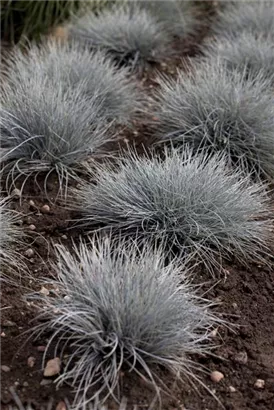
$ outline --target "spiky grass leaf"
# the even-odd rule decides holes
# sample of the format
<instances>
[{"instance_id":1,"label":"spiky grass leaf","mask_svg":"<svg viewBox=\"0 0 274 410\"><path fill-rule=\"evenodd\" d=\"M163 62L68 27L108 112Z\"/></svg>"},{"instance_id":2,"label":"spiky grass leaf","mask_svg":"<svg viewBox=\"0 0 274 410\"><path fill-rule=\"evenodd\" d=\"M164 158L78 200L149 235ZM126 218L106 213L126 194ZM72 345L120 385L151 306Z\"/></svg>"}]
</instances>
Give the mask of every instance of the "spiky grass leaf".
<instances>
[{"instance_id":1,"label":"spiky grass leaf","mask_svg":"<svg viewBox=\"0 0 274 410\"><path fill-rule=\"evenodd\" d=\"M226 39L222 38L220 39L216 38L215 41L210 40L203 50L205 57L210 59L210 62L213 66L219 60L224 63L227 69L231 71L237 71L241 73L245 73L249 77L256 79L260 74L271 81L274 85L274 44L273 40L262 38L264 37L255 37L253 33L248 33L244 32L236 38L232 37Z\"/></svg>"},{"instance_id":2,"label":"spiky grass leaf","mask_svg":"<svg viewBox=\"0 0 274 410\"><path fill-rule=\"evenodd\" d=\"M140 0L133 0L128 3L132 6L130 7L135 7L147 10L157 21L163 25L164 29L168 32L173 36L179 37L181 39L187 38L190 34L191 35L195 34L198 24L197 18L194 13L193 5L193 1L171 0L154 0L150 1Z\"/></svg>"},{"instance_id":3,"label":"spiky grass leaf","mask_svg":"<svg viewBox=\"0 0 274 410\"><path fill-rule=\"evenodd\" d=\"M34 176L42 172L46 174L45 184L50 173L56 171L59 178L59 188L65 192L69 176L76 178L76 171L81 169L81 165L89 156L98 154L103 146L113 133L108 133L109 127L107 120L103 117L100 103L94 98L83 97L82 84L74 89L65 90L62 81L56 82L56 87L50 87L46 78L33 74L31 79L22 78L22 82L17 81L15 86L11 84L5 84L2 96L2 105L0 110L1 142L1 154L0 161L3 166L2 175L8 176L7 181L8 187L19 176Z\"/></svg>"},{"instance_id":4,"label":"spiky grass leaf","mask_svg":"<svg viewBox=\"0 0 274 410\"><path fill-rule=\"evenodd\" d=\"M92 49L101 49L108 53L119 65L124 65L129 66L134 69L143 69L148 65L152 63L159 62L168 57L171 52L171 39L169 35L150 13L145 10L141 10L134 8L134 11L129 7L125 5L102 11L99 15L88 13L79 19L75 19L69 28L69 39L85 44Z\"/></svg>"},{"instance_id":5,"label":"spiky grass leaf","mask_svg":"<svg viewBox=\"0 0 274 410\"><path fill-rule=\"evenodd\" d=\"M274 5L273 1L267 1L264 0L260 1L240 1L234 2L230 5L219 11L217 18L215 16L212 28L213 32L218 36L228 36L230 39L232 36L236 37L244 32L252 33L256 36L263 36L268 37L273 40L274 38Z\"/></svg>"},{"instance_id":6,"label":"spiky grass leaf","mask_svg":"<svg viewBox=\"0 0 274 410\"><path fill-rule=\"evenodd\" d=\"M58 248L59 260L56 270L58 277L56 284L60 292L56 298L48 297L43 300L44 316L49 320L38 327L37 331L52 330L53 334L49 341L48 347L56 342L55 355L62 346L62 355L66 346L70 346L71 352L62 374L57 379L58 385L67 382L76 388L75 409L104 393L104 397L115 394L115 390L119 382L119 374L121 369L132 371L150 380L157 390L157 374L154 366L158 364L165 367L176 376L191 376L196 366L189 358L189 354L205 352L209 350L208 341L210 337L210 328L218 320L208 312L209 303L197 297L186 279L185 272L181 272L183 264L174 261L166 265L161 251L153 252L153 248L145 246L141 252L134 244L126 246L122 241L114 251L110 238L105 238L97 243L91 242L89 247L82 243L79 248L74 248L75 256L62 247ZM89 397L88 392L93 385L96 392Z\"/></svg>"},{"instance_id":7,"label":"spiky grass leaf","mask_svg":"<svg viewBox=\"0 0 274 410\"><path fill-rule=\"evenodd\" d=\"M19 81L19 83L28 81L31 87L33 80L33 75L41 79L45 78L48 83L48 87L54 88L59 86L59 82L61 82L64 92L77 89L80 85L82 95L88 99L95 100L101 108L102 114L102 118L122 124L129 124L140 109L141 103L144 99L137 87L137 83L133 78L129 78L129 73L126 68L118 70L110 59L103 53L98 51L92 53L87 49L81 48L76 44L65 45L55 41L45 41L42 45L37 46L33 43L28 51L24 50L16 49L10 57L10 62L5 74L9 82L16 88Z\"/></svg>"},{"instance_id":8,"label":"spiky grass leaf","mask_svg":"<svg viewBox=\"0 0 274 410\"><path fill-rule=\"evenodd\" d=\"M266 243L270 234L270 214L267 196L263 184L251 184L248 177L243 178L241 173L228 170L225 158L216 156L210 159L205 155L192 155L192 151L186 150L182 153L174 150L163 160L157 156L150 159L137 157L133 155L122 160L119 169L113 169L105 164L98 172L95 183L85 183L73 193L73 206L81 215L78 223L86 230L92 230L101 227L108 230L118 231L123 237L137 237L138 243L164 241L169 248L175 247L182 254L195 255L199 262L203 261L209 268L217 264L220 257L228 258L232 256L243 262L255 258L264 258L261 252L266 250Z\"/></svg>"},{"instance_id":9,"label":"spiky grass leaf","mask_svg":"<svg viewBox=\"0 0 274 410\"><path fill-rule=\"evenodd\" d=\"M176 79L159 78L159 89L155 92L156 108L155 117L157 117L155 128L159 143L170 142L177 146L183 146L187 143L195 150L207 150L211 153L221 152L227 155L230 163L240 167L247 173L251 173L258 177L273 179L274 175L274 98L270 81L266 79L263 73L259 73L257 77L249 78L246 73L229 72L219 60L213 65L208 61L187 76L181 71Z\"/></svg>"}]
</instances>

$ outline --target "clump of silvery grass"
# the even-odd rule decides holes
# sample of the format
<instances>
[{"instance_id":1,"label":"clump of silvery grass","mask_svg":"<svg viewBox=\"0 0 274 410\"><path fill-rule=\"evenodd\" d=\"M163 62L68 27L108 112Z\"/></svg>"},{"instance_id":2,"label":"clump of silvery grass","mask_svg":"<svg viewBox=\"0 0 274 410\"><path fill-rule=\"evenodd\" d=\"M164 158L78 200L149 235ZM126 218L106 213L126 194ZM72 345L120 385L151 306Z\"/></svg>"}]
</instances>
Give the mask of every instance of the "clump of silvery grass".
<instances>
[{"instance_id":1,"label":"clump of silvery grass","mask_svg":"<svg viewBox=\"0 0 274 410\"><path fill-rule=\"evenodd\" d=\"M148 11L157 21L163 25L164 29L168 32L173 36L179 37L181 39L187 38L189 36L195 34L198 26L198 22L197 18L194 13L193 4L191 1L172 0L151 1L139 0L134 0L129 2L132 7L136 7L140 9L144 9Z\"/></svg>"},{"instance_id":2,"label":"clump of silvery grass","mask_svg":"<svg viewBox=\"0 0 274 410\"><path fill-rule=\"evenodd\" d=\"M181 71L176 79L159 78L159 88L155 93L156 107L155 116L157 120L155 124L155 133L159 143L170 142L174 145L183 147L187 143L195 150L207 150L211 153L221 152L227 155L230 163L240 167L246 172L258 177L274 179L274 97L271 88L271 83L262 72L251 78L245 73L229 72L220 61L213 65L210 61L205 61L203 65L195 70L187 76Z\"/></svg>"},{"instance_id":3,"label":"clump of silvery grass","mask_svg":"<svg viewBox=\"0 0 274 410\"><path fill-rule=\"evenodd\" d=\"M14 405L10 405L8 406L8 410L36 410L36 406L31 403L30 401L26 404L23 403L14 388L10 388L10 390L14 403ZM106 405L102 405L97 401L99 400L95 400L93 403L89 403L87 406L83 406L78 409L80 410L108 410L108 406ZM40 405L39 410L53 410L53 399L49 399L46 405L45 406L41 406ZM123 398L120 405L118 410L127 410L127 401L125 397L123 397ZM64 402L66 410L73 410L68 400L66 399L65 398ZM138 410L136 405L133 409L134 410Z\"/></svg>"},{"instance_id":4,"label":"clump of silvery grass","mask_svg":"<svg viewBox=\"0 0 274 410\"><path fill-rule=\"evenodd\" d=\"M62 81L56 83L54 87L49 85L47 79L33 73L33 78L29 81L22 77L22 82L16 81L16 87L12 84L5 84L1 100L0 118L1 136L1 153L0 160L2 167L2 175L7 176L7 185L11 181L15 182L16 178L22 176L26 178L42 173L46 173L45 182L46 187L47 178L54 170L57 174L59 179L59 188L64 192L69 177L76 178L78 170L83 168L83 164L90 156L98 154L111 135L106 119L102 115L101 106L97 100L83 97L80 82L77 88L65 91Z\"/></svg>"},{"instance_id":5,"label":"clump of silvery grass","mask_svg":"<svg viewBox=\"0 0 274 410\"><path fill-rule=\"evenodd\" d=\"M84 230L91 231L99 227L117 232L125 238L134 237L140 243L164 241L170 251L175 248L177 253L195 256L198 262L202 262L210 268L218 264L219 258L237 258L241 263L255 258L264 260L264 254L270 231L270 212L264 184L250 184L249 177L243 177L242 172L229 170L226 165L226 158L219 156L194 155L188 149L181 153L173 149L163 161L159 155L152 158L138 158L134 154L121 160L118 170L106 164L98 170L94 183L84 183L73 194L73 207L80 215L78 223Z\"/></svg>"},{"instance_id":6,"label":"clump of silvery grass","mask_svg":"<svg viewBox=\"0 0 274 410\"><path fill-rule=\"evenodd\" d=\"M5 198L1 198L0 201L0 258L1 276L2 278L7 276L6 273L7 270L12 271L20 269L18 264L19 256L15 249L13 247L21 243L22 235L22 231L18 226L19 217L17 213L9 208L8 203L9 200Z\"/></svg>"},{"instance_id":7,"label":"clump of silvery grass","mask_svg":"<svg viewBox=\"0 0 274 410\"><path fill-rule=\"evenodd\" d=\"M164 28L147 10L134 8L124 5L125 6L115 7L110 10L104 10L98 15L88 13L84 16L74 21L68 29L68 35L70 40L77 41L84 44L92 49L99 49L103 50L115 60L120 65L125 65L138 70L143 69L148 65L152 63L159 62L168 57L171 51L171 38Z\"/></svg>"},{"instance_id":8,"label":"clump of silvery grass","mask_svg":"<svg viewBox=\"0 0 274 410\"><path fill-rule=\"evenodd\" d=\"M199 298L189 284L181 263L174 261L167 264L161 252L147 246L141 250L134 244L125 246L125 242L120 242L114 250L110 237L87 245L82 243L79 248L74 248L75 255L60 246L58 251L59 261L55 269L57 273L56 285L59 289L58 296L42 298L43 314L43 324L37 326L38 335L45 330L53 332L47 347L55 344L55 354L64 353L66 346L71 347L61 375L57 379L57 386L67 382L77 390L73 409L80 409L82 405L103 394L102 400L114 395L119 385L120 370L134 372L151 382L159 393L160 382L155 365L161 365L177 377L195 377L194 369L200 367L190 359L189 355L209 351L210 330L217 320L208 310L210 303Z\"/></svg>"},{"instance_id":9,"label":"clump of silvery grass","mask_svg":"<svg viewBox=\"0 0 274 410\"><path fill-rule=\"evenodd\" d=\"M241 33L246 32L252 33L256 36L263 36L268 37L274 40L274 5L273 1L239 1L219 10L218 14L214 19L212 26L213 32L218 36L227 36L230 38L239 36Z\"/></svg>"},{"instance_id":10,"label":"clump of silvery grass","mask_svg":"<svg viewBox=\"0 0 274 410\"><path fill-rule=\"evenodd\" d=\"M245 32L236 37L215 39L215 41L210 40L203 50L205 57L211 59L210 63L214 65L216 60L220 60L226 67L230 71L237 71L241 73L245 73L249 77L256 79L259 74L270 80L273 85L274 83L274 44L273 40L267 39L260 37L255 37L253 33Z\"/></svg>"},{"instance_id":11,"label":"clump of silvery grass","mask_svg":"<svg viewBox=\"0 0 274 410\"><path fill-rule=\"evenodd\" d=\"M122 124L128 124L140 109L141 102L143 99L137 87L137 83L133 77L129 78L129 71L125 68L118 69L111 60L103 53L99 51L95 52L91 52L86 48L79 49L79 45L73 43L69 45L54 41L45 41L42 45L38 46L33 44L28 51L20 49L16 49L10 57L10 62L6 74L7 79L15 87L18 82L28 82L29 86L33 87L33 75L46 79L48 83L48 87L59 87L59 82L61 82L64 93L70 90L73 92L80 86L81 92L84 97L93 101L95 100L102 112L102 118Z\"/></svg>"}]
</instances>

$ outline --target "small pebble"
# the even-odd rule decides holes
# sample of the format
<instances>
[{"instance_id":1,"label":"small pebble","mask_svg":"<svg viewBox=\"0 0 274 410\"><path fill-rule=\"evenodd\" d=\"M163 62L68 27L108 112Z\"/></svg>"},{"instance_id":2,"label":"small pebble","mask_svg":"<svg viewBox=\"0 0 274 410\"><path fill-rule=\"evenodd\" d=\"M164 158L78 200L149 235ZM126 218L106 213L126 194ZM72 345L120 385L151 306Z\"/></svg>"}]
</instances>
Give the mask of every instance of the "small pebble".
<instances>
[{"instance_id":1,"label":"small pebble","mask_svg":"<svg viewBox=\"0 0 274 410\"><path fill-rule=\"evenodd\" d=\"M67 234L66 236L65 234L60 237L65 240L68 239Z\"/></svg>"},{"instance_id":2,"label":"small pebble","mask_svg":"<svg viewBox=\"0 0 274 410\"><path fill-rule=\"evenodd\" d=\"M29 385L29 384L26 380L23 384L24 387L28 387Z\"/></svg>"},{"instance_id":3,"label":"small pebble","mask_svg":"<svg viewBox=\"0 0 274 410\"><path fill-rule=\"evenodd\" d=\"M218 371L213 371L210 376L212 381L216 383L218 383L224 378L224 374Z\"/></svg>"},{"instance_id":4,"label":"small pebble","mask_svg":"<svg viewBox=\"0 0 274 410\"><path fill-rule=\"evenodd\" d=\"M212 329L211 336L211 337L215 338L217 336L218 332L218 328L217 328L213 330Z\"/></svg>"},{"instance_id":5,"label":"small pebble","mask_svg":"<svg viewBox=\"0 0 274 410\"><path fill-rule=\"evenodd\" d=\"M41 207L41 212L45 214L49 213L50 212L50 208L48 204L47 206L46 204Z\"/></svg>"},{"instance_id":6,"label":"small pebble","mask_svg":"<svg viewBox=\"0 0 274 410\"><path fill-rule=\"evenodd\" d=\"M236 390L233 386L229 386L229 391L232 393L236 392Z\"/></svg>"},{"instance_id":7,"label":"small pebble","mask_svg":"<svg viewBox=\"0 0 274 410\"><path fill-rule=\"evenodd\" d=\"M40 383L41 387L42 386L50 385L52 382L52 380L48 379L42 379L42 381Z\"/></svg>"},{"instance_id":8,"label":"small pebble","mask_svg":"<svg viewBox=\"0 0 274 410\"><path fill-rule=\"evenodd\" d=\"M264 389L265 385L265 381L262 379L257 379L255 383L254 382L254 387L258 389Z\"/></svg>"},{"instance_id":9,"label":"small pebble","mask_svg":"<svg viewBox=\"0 0 274 410\"><path fill-rule=\"evenodd\" d=\"M27 363L30 368L34 367L36 360L36 358L32 356L31 356L27 359Z\"/></svg>"},{"instance_id":10,"label":"small pebble","mask_svg":"<svg viewBox=\"0 0 274 410\"><path fill-rule=\"evenodd\" d=\"M243 351L238 353L234 356L234 361L235 361L241 364L246 364L248 360L247 352Z\"/></svg>"},{"instance_id":11,"label":"small pebble","mask_svg":"<svg viewBox=\"0 0 274 410\"><path fill-rule=\"evenodd\" d=\"M32 225L29 225L29 229L33 231L36 230L36 226L34 224L30 224Z\"/></svg>"},{"instance_id":12,"label":"small pebble","mask_svg":"<svg viewBox=\"0 0 274 410\"><path fill-rule=\"evenodd\" d=\"M33 249L30 248L25 251L25 256L28 256L26 257L31 258L34 254L34 253Z\"/></svg>"},{"instance_id":13,"label":"small pebble","mask_svg":"<svg viewBox=\"0 0 274 410\"><path fill-rule=\"evenodd\" d=\"M3 365L1 366L1 370L7 373L8 372L11 370L9 366Z\"/></svg>"},{"instance_id":14,"label":"small pebble","mask_svg":"<svg viewBox=\"0 0 274 410\"><path fill-rule=\"evenodd\" d=\"M56 357L56 358L49 360L46 365L43 375L46 377L49 377L57 375L59 372L60 374L61 366L61 361L59 357Z\"/></svg>"},{"instance_id":15,"label":"small pebble","mask_svg":"<svg viewBox=\"0 0 274 410\"><path fill-rule=\"evenodd\" d=\"M6 337L6 336L5 332L1 332L1 337Z\"/></svg>"},{"instance_id":16,"label":"small pebble","mask_svg":"<svg viewBox=\"0 0 274 410\"><path fill-rule=\"evenodd\" d=\"M62 401L58 403L56 407L56 410L67 410L67 408L65 402Z\"/></svg>"},{"instance_id":17,"label":"small pebble","mask_svg":"<svg viewBox=\"0 0 274 410\"><path fill-rule=\"evenodd\" d=\"M47 296L50 294L49 290L43 286L42 286L39 292L41 294Z\"/></svg>"},{"instance_id":18,"label":"small pebble","mask_svg":"<svg viewBox=\"0 0 274 410\"><path fill-rule=\"evenodd\" d=\"M46 348L46 346L41 346L43 345L37 347L37 351L41 352L45 352Z\"/></svg>"}]
</instances>

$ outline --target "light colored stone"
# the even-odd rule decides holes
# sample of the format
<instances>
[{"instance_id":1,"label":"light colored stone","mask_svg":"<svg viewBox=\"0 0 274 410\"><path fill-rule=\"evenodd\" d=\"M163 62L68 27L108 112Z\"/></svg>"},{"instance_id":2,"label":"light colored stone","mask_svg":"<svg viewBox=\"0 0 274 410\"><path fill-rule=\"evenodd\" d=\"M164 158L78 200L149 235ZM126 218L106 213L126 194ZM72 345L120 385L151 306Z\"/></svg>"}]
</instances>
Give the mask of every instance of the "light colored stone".
<instances>
[{"instance_id":1,"label":"light colored stone","mask_svg":"<svg viewBox=\"0 0 274 410\"><path fill-rule=\"evenodd\" d=\"M39 352L45 352L46 348L46 346L38 346L37 349Z\"/></svg>"},{"instance_id":2,"label":"light colored stone","mask_svg":"<svg viewBox=\"0 0 274 410\"><path fill-rule=\"evenodd\" d=\"M43 375L46 377L49 377L54 376L60 373L61 365L61 361L59 357L56 357L56 358L49 360L46 365Z\"/></svg>"},{"instance_id":3,"label":"light colored stone","mask_svg":"<svg viewBox=\"0 0 274 410\"><path fill-rule=\"evenodd\" d=\"M65 402L62 401L58 403L56 407L56 410L67 410L67 406L66 406Z\"/></svg>"},{"instance_id":4,"label":"light colored stone","mask_svg":"<svg viewBox=\"0 0 274 410\"><path fill-rule=\"evenodd\" d=\"M49 205L46 204L41 207L41 212L45 214L46 214L50 212L50 208Z\"/></svg>"},{"instance_id":5,"label":"light colored stone","mask_svg":"<svg viewBox=\"0 0 274 410\"><path fill-rule=\"evenodd\" d=\"M211 331L211 337L214 338L217 336L218 332L218 328L214 329Z\"/></svg>"},{"instance_id":6,"label":"light colored stone","mask_svg":"<svg viewBox=\"0 0 274 410\"><path fill-rule=\"evenodd\" d=\"M36 230L36 226L34 224L30 224L29 227L29 229L33 231Z\"/></svg>"},{"instance_id":7,"label":"light colored stone","mask_svg":"<svg viewBox=\"0 0 274 410\"><path fill-rule=\"evenodd\" d=\"M236 390L233 386L229 386L229 391L232 393L236 392Z\"/></svg>"},{"instance_id":8,"label":"light colored stone","mask_svg":"<svg viewBox=\"0 0 274 410\"><path fill-rule=\"evenodd\" d=\"M30 356L27 361L27 363L30 368L34 367L36 360L36 358L32 356Z\"/></svg>"},{"instance_id":9,"label":"light colored stone","mask_svg":"<svg viewBox=\"0 0 274 410\"><path fill-rule=\"evenodd\" d=\"M31 258L34 254L34 253L33 249L30 248L25 251L25 256L28 256L26 257Z\"/></svg>"},{"instance_id":10,"label":"light colored stone","mask_svg":"<svg viewBox=\"0 0 274 410\"><path fill-rule=\"evenodd\" d=\"M255 383L254 382L254 387L258 389L264 389L265 385L265 381L262 379L257 379Z\"/></svg>"},{"instance_id":11,"label":"light colored stone","mask_svg":"<svg viewBox=\"0 0 274 410\"><path fill-rule=\"evenodd\" d=\"M218 371L213 371L210 376L212 381L216 383L218 383L224 378L224 374Z\"/></svg>"},{"instance_id":12,"label":"light colored stone","mask_svg":"<svg viewBox=\"0 0 274 410\"><path fill-rule=\"evenodd\" d=\"M10 371L11 370L9 366L3 365L1 366L1 370L5 372L6 373Z\"/></svg>"},{"instance_id":13,"label":"light colored stone","mask_svg":"<svg viewBox=\"0 0 274 410\"><path fill-rule=\"evenodd\" d=\"M34 201L32 200L31 201L30 199L29 204L31 207L36 207Z\"/></svg>"},{"instance_id":14,"label":"light colored stone","mask_svg":"<svg viewBox=\"0 0 274 410\"><path fill-rule=\"evenodd\" d=\"M41 387L42 386L50 385L52 382L52 380L48 379L42 379L42 381L40 383Z\"/></svg>"},{"instance_id":15,"label":"light colored stone","mask_svg":"<svg viewBox=\"0 0 274 410\"><path fill-rule=\"evenodd\" d=\"M50 292L49 291L48 289L43 286L42 286L39 292L39 293L43 295L48 296Z\"/></svg>"}]
</instances>

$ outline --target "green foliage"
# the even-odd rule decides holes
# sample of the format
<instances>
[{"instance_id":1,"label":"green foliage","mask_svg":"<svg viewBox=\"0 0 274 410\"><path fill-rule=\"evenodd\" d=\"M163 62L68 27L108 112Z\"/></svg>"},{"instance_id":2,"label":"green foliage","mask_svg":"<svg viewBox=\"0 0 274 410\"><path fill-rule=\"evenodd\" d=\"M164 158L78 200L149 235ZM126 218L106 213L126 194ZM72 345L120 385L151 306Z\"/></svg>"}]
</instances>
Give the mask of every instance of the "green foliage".
<instances>
[{"instance_id":1,"label":"green foliage","mask_svg":"<svg viewBox=\"0 0 274 410\"><path fill-rule=\"evenodd\" d=\"M96 0L65 0L67 1L55 0L44 1L32 0L2 0L1 5L1 38L8 42L16 43L29 39L39 39L40 36L49 32L50 28L60 24L74 13L85 7L96 8L105 3L104 1Z\"/></svg>"}]
</instances>

